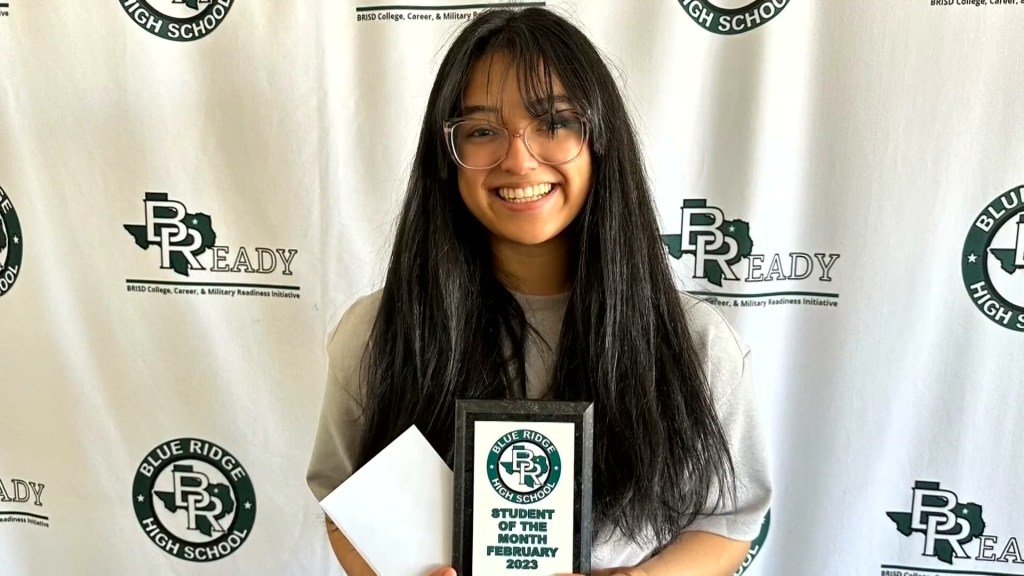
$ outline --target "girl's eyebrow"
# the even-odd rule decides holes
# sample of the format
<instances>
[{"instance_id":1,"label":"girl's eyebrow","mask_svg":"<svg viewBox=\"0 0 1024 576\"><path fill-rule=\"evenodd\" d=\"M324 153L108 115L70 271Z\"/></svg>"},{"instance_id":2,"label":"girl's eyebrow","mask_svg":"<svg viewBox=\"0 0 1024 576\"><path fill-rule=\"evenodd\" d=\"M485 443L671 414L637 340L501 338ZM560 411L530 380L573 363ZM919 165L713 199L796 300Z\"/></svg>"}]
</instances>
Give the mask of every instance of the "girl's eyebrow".
<instances>
[{"instance_id":1,"label":"girl's eyebrow","mask_svg":"<svg viewBox=\"0 0 1024 576\"><path fill-rule=\"evenodd\" d=\"M469 106L463 107L461 115L464 116L470 116L482 113L494 115L498 114L498 108L493 106L478 105Z\"/></svg>"},{"instance_id":2,"label":"girl's eyebrow","mask_svg":"<svg viewBox=\"0 0 1024 576\"><path fill-rule=\"evenodd\" d=\"M561 94L555 94L549 98L540 98L532 100L526 106L527 110L543 109L549 104L572 103L568 96ZM498 107L487 105L470 105L462 108L461 116L472 116L476 114L488 114L496 116L499 112Z\"/></svg>"}]
</instances>

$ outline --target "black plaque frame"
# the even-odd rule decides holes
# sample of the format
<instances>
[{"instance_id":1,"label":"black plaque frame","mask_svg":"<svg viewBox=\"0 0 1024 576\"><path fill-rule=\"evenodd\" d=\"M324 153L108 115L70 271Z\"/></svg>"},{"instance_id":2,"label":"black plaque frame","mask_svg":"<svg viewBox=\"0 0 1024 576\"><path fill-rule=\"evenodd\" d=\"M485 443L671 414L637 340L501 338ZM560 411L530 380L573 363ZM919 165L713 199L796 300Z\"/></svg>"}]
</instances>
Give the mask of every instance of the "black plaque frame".
<instances>
[{"instance_id":1,"label":"black plaque frame","mask_svg":"<svg viewBox=\"0 0 1024 576\"><path fill-rule=\"evenodd\" d=\"M474 471L474 429L477 421L563 422L575 424L575 444L576 465L573 474L575 490L574 505L573 573L589 574L591 567L592 527L593 413L593 404L588 402L539 401L523 400L456 400L454 477L453 481L453 514L452 565L460 576L474 576L472 572Z\"/></svg>"}]
</instances>

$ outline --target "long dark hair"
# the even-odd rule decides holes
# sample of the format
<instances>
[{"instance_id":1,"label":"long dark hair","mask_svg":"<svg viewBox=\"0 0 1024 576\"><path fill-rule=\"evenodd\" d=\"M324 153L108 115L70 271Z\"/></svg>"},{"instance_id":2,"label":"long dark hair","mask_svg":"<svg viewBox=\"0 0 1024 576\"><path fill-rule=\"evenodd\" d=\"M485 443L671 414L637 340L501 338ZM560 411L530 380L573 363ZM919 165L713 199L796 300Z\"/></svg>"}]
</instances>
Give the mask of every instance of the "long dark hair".
<instances>
[{"instance_id":1,"label":"long dark hair","mask_svg":"<svg viewBox=\"0 0 1024 576\"><path fill-rule=\"evenodd\" d=\"M378 312L363 364L365 422L359 464L365 463L413 423L451 466L453 456L455 398L525 398L524 340L530 327L516 298L495 276L487 233L462 202L457 188L456 167L446 149L442 122L458 115L471 66L481 58L501 51L515 63L524 102L552 100L552 77L558 77L574 107L586 112L591 129L592 191L572 227L576 252L570 275L573 279L558 348L551 395L554 399L593 401L595 406L594 526L598 535L616 527L636 542L664 544L693 522L707 505L735 492L729 451L666 258L638 143L616 83L594 45L572 24L545 9L493 9L472 20L455 39L443 61L430 94Z\"/></svg>"}]
</instances>

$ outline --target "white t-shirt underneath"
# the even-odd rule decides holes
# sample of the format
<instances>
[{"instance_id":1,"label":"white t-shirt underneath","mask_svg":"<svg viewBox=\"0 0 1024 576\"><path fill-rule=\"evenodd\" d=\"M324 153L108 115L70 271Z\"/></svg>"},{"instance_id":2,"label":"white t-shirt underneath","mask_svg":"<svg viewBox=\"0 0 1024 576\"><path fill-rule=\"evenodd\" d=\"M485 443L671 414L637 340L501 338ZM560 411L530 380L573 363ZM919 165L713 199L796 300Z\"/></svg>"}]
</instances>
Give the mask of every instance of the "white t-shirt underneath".
<instances>
[{"instance_id":1,"label":"white t-shirt underneath","mask_svg":"<svg viewBox=\"0 0 1024 576\"><path fill-rule=\"evenodd\" d=\"M740 540L752 540L758 534L762 520L770 505L771 485L763 435L758 421L751 383L750 352L718 311L704 302L682 294L689 327L705 366L716 408L732 454L737 484L737 499L733 506L702 517L686 529L705 531ZM380 291L359 299L345 312L328 344L328 375L317 433L307 474L308 486L320 501L352 474L360 443L361 429L359 394L359 366L380 302ZM531 335L526 344L527 394L532 398L542 398L549 386L568 295L544 296L521 296L519 300L528 320L542 338ZM638 546L618 533L598 537L592 544L592 569L637 565L650 556L656 545Z\"/></svg>"}]
</instances>

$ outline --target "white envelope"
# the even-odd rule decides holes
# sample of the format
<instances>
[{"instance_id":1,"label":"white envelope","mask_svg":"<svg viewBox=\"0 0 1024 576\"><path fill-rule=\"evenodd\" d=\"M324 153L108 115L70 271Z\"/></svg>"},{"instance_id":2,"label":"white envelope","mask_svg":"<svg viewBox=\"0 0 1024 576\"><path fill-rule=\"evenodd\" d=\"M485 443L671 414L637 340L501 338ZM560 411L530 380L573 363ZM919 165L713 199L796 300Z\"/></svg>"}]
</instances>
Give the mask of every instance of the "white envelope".
<instances>
[{"instance_id":1,"label":"white envelope","mask_svg":"<svg viewBox=\"0 0 1024 576\"><path fill-rule=\"evenodd\" d=\"M319 503L327 514L379 576L425 576L432 570L451 563L452 501L452 472L414 425L401 435Z\"/></svg>"}]
</instances>

